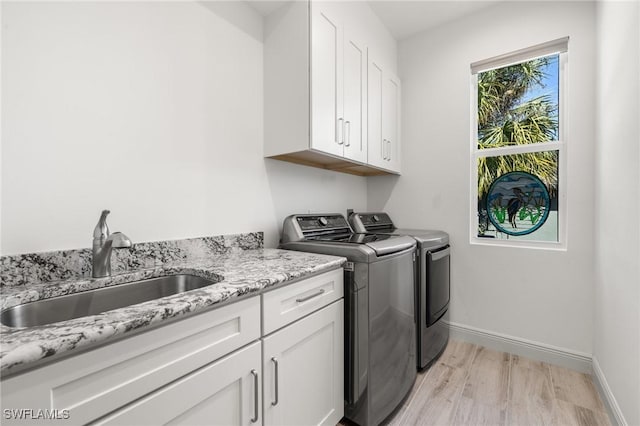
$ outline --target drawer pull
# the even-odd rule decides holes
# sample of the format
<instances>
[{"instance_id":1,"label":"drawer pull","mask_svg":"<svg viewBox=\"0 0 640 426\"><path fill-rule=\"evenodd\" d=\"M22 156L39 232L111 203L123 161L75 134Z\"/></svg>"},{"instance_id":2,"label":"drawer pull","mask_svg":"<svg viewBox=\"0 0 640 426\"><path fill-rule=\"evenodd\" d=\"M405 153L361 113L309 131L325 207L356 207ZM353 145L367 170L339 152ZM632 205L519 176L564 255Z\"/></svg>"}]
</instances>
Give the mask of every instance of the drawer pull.
<instances>
[{"instance_id":1,"label":"drawer pull","mask_svg":"<svg viewBox=\"0 0 640 426\"><path fill-rule=\"evenodd\" d=\"M279 400L279 391L278 370L278 361L276 357L272 357L271 360L274 364L275 372L275 400L271 402L271 406L275 406L278 404Z\"/></svg>"},{"instance_id":2,"label":"drawer pull","mask_svg":"<svg viewBox=\"0 0 640 426\"><path fill-rule=\"evenodd\" d=\"M323 294L325 291L324 289L320 289L319 291L313 294L303 298L296 299L297 304L298 303L301 303L319 296Z\"/></svg>"},{"instance_id":3,"label":"drawer pull","mask_svg":"<svg viewBox=\"0 0 640 426\"><path fill-rule=\"evenodd\" d=\"M258 420L259 402L258 400L259 396L258 390L259 383L258 378L258 374L255 369L251 369L251 373L254 377L254 416L251 420L252 423L256 423Z\"/></svg>"}]
</instances>

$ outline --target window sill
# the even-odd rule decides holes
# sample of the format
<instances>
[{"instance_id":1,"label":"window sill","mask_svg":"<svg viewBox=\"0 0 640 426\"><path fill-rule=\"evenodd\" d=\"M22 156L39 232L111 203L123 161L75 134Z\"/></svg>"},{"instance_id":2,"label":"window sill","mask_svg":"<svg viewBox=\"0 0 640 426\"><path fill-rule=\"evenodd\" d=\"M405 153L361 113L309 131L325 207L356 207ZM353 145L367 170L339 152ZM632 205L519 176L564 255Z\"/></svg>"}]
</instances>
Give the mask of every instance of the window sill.
<instances>
[{"instance_id":1,"label":"window sill","mask_svg":"<svg viewBox=\"0 0 640 426\"><path fill-rule=\"evenodd\" d=\"M469 242L471 246L479 246L502 247L507 248L528 249L567 252L567 247L566 243L558 242L546 242L524 241L513 241L501 239L471 237Z\"/></svg>"}]
</instances>

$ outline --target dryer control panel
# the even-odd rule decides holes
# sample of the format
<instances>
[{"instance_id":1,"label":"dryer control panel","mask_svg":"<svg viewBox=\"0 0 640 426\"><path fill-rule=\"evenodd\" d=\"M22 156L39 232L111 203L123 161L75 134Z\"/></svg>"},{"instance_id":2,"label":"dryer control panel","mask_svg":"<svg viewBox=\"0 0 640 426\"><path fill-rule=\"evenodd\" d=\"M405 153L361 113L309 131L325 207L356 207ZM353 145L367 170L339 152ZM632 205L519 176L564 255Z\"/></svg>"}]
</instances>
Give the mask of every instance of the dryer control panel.
<instances>
[{"instance_id":1,"label":"dryer control panel","mask_svg":"<svg viewBox=\"0 0 640 426\"><path fill-rule=\"evenodd\" d=\"M383 231L392 232L395 228L395 227L388 214L384 213L354 213L349 218L351 224L355 232L366 232Z\"/></svg>"}]
</instances>

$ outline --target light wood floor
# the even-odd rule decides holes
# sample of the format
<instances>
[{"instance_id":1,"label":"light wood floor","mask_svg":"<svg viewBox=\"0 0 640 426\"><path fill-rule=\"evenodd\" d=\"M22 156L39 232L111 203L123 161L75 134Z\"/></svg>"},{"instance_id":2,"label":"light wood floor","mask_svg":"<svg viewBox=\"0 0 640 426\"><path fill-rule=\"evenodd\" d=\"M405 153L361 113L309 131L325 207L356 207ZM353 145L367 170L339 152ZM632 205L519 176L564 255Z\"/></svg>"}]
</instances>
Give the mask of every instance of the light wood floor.
<instances>
[{"instance_id":1,"label":"light wood floor","mask_svg":"<svg viewBox=\"0 0 640 426\"><path fill-rule=\"evenodd\" d=\"M425 372L419 373L413 389L401 408L388 420L389 426L408 425L515 425L519 426L570 425L598 425L609 426L610 422L602 402L589 375L463 342L451 340L446 350L437 362Z\"/></svg>"}]
</instances>

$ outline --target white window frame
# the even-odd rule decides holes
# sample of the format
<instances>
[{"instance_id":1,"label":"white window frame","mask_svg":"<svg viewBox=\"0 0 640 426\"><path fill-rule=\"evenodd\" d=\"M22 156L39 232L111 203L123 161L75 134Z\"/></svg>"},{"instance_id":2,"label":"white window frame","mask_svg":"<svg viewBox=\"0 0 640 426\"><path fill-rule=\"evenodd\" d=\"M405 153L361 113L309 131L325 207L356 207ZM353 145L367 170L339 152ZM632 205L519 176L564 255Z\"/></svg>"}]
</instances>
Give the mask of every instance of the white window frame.
<instances>
[{"instance_id":1,"label":"white window frame","mask_svg":"<svg viewBox=\"0 0 640 426\"><path fill-rule=\"evenodd\" d=\"M471 64L471 78L470 89L471 97L470 160L470 244L475 245L553 250L567 250L567 166L568 115L567 110L568 41L567 37L520 50ZM510 239L498 239L478 237L478 158L537 152L558 151L558 241L534 241ZM559 55L558 110L558 140L533 144L482 149L478 149L477 96L478 73L494 69L500 68L555 54Z\"/></svg>"}]
</instances>

